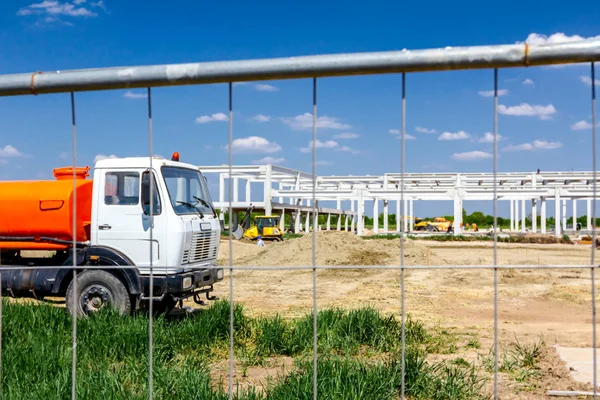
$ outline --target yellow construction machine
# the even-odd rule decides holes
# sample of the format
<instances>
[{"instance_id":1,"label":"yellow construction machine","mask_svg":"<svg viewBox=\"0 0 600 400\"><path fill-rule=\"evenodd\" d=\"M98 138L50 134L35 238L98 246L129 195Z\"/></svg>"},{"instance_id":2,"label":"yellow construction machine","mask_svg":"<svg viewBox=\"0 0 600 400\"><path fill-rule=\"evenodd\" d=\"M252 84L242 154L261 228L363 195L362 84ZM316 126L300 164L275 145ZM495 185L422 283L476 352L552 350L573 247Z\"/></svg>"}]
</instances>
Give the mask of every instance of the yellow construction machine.
<instances>
[{"instance_id":1,"label":"yellow construction machine","mask_svg":"<svg viewBox=\"0 0 600 400\"><path fill-rule=\"evenodd\" d=\"M263 239L281 241L283 240L283 232L279 226L280 216L268 216L256 216L252 225L244 231L243 237L254 241L259 235Z\"/></svg>"},{"instance_id":2,"label":"yellow construction machine","mask_svg":"<svg viewBox=\"0 0 600 400\"><path fill-rule=\"evenodd\" d=\"M234 221L232 225L236 227L232 230L232 236L237 240L244 238L251 240L256 240L259 236L263 239L281 241L283 240L283 230L279 228L280 216L274 215L255 216L251 224L252 212L254 208L251 204L245 212L241 222L238 225L236 214L234 214ZM227 230L222 227L225 232Z\"/></svg>"}]
</instances>

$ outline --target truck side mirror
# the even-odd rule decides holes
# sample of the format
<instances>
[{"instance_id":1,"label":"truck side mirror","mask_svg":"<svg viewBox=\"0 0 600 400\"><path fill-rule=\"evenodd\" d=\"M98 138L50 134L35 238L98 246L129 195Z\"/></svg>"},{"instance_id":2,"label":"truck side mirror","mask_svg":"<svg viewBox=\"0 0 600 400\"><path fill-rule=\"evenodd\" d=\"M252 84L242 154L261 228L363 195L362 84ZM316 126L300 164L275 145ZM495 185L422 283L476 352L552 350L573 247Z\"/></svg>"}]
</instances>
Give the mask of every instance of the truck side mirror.
<instances>
[{"instance_id":1,"label":"truck side mirror","mask_svg":"<svg viewBox=\"0 0 600 400\"><path fill-rule=\"evenodd\" d=\"M150 215L150 194L149 181L144 177L141 187L141 202L143 211L145 215Z\"/></svg>"},{"instance_id":2,"label":"truck side mirror","mask_svg":"<svg viewBox=\"0 0 600 400\"><path fill-rule=\"evenodd\" d=\"M147 172L145 172L142 177L141 192L141 203L143 211L145 215L150 215L150 174ZM154 199L152 207L152 214L157 215L161 214L161 207L158 192L158 188L155 181L154 183L153 190L153 197Z\"/></svg>"}]
</instances>

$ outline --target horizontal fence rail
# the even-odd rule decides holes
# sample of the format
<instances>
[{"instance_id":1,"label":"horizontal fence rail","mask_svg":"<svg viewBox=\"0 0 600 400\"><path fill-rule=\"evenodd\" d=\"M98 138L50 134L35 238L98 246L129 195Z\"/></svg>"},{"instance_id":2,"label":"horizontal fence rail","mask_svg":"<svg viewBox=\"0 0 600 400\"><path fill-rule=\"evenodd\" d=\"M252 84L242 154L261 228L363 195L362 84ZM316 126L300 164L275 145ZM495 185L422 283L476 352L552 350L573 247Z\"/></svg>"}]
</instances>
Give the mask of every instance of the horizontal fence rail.
<instances>
[{"instance_id":1,"label":"horizontal fence rail","mask_svg":"<svg viewBox=\"0 0 600 400\"><path fill-rule=\"evenodd\" d=\"M252 60L140 66L103 68L29 73L0 76L0 96L36 94L113 89L143 88L153 86L170 86L282 79L325 77L407 72L519 67L600 61L600 39L538 45L521 44L465 47L449 47L436 49L323 55Z\"/></svg>"},{"instance_id":2,"label":"horizontal fence rail","mask_svg":"<svg viewBox=\"0 0 600 400\"><path fill-rule=\"evenodd\" d=\"M229 357L228 394L230 399L234 398L234 271L294 271L303 270L312 272L312 387L305 396L318 397L318 339L317 270L399 270L400 299L402 359L400 397L404 400L406 393L405 370L405 323L407 315L405 307L405 271L410 270L487 270L493 273L493 288L494 327L493 334L494 346L493 395L498 398L499 363L498 326L498 271L524 269L530 270L581 269L591 273L593 355L594 371L594 398L597 398L596 363L595 247L596 229L592 230L591 258L581 265L521 264L498 265L497 201L508 189L499 187L509 174L498 174L498 68L522 67L591 62L593 172L582 177L587 179L585 195L593 195L592 219L595 228L597 198L595 80L594 62L600 61L600 40L582 40L573 42L530 45L525 43L492 46L450 47L435 49L325 55L234 61L101 68L0 75L0 96L6 96L71 93L73 167L77 164L75 104L74 92L119 89L148 88L148 166L152 168L153 157L152 102L151 87L217 83L228 83L228 117L229 165L221 167L232 178L234 170L232 153L233 131L233 82L311 78L312 88L312 174L302 174L302 179L311 180L311 189L303 192L287 191L291 195L312 200L312 206L303 210L312 213L313 230L311 255L312 265L266 267L247 265L234 265L231 227L233 222L232 179L228 181L229 239L228 265L202 265L201 269L221 269L229 271ZM404 179L419 179L417 175L405 173L406 101L406 73L472 69L493 69L494 96L493 119L493 174L486 176L485 193L492 196L494 217L493 246L483 248L493 249L492 264L454 265L405 265L405 231L398 238L400 259L398 265L319 265L317 258L318 213L317 196L322 179L317 176L317 78L343 76L401 73L401 103L398 108L401 131L399 174L388 174L393 181L400 181L395 196L400 199L399 213L406 216L405 201L413 194ZM152 308L153 301L149 301L147 357L148 369L148 398L153 399L154 342ZM18 266L20 270L65 269L76 271L95 270L138 269L134 266L112 266L78 265L75 257L71 266ZM71 399L77 398L77 318L73 318ZM151 299L155 275L168 276L166 269L176 269L182 266L157 266L152 262L142 268L149 271ZM2 379L2 303L0 297L0 383ZM14 267L0 265L0 275L14 271ZM393 189L379 192L374 188L375 194L392 196ZM78 231L73 217L73 238ZM453 183L452 188L471 188ZM153 228L150 224L149 236L152 243ZM153 248L151 243L148 250L151 260ZM83 245L73 241L73 248ZM150 198L154 187L151 179ZM344 193L338 188L338 198ZM77 203L73 197L74 210Z\"/></svg>"}]
</instances>

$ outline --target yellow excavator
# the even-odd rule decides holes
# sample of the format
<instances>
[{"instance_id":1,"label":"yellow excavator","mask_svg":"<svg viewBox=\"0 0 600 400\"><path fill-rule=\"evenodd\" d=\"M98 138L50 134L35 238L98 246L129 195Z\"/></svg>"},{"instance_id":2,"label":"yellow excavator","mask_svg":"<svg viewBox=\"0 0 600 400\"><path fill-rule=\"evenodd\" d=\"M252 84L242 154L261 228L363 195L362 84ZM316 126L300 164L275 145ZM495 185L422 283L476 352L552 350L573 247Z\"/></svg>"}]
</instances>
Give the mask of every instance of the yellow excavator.
<instances>
[{"instance_id":1,"label":"yellow excavator","mask_svg":"<svg viewBox=\"0 0 600 400\"><path fill-rule=\"evenodd\" d=\"M255 216L253 225L248 228L244 231L243 237L254 241L259 235L263 239L281 241L283 240L283 232L279 226L280 216L264 216Z\"/></svg>"},{"instance_id":2,"label":"yellow excavator","mask_svg":"<svg viewBox=\"0 0 600 400\"><path fill-rule=\"evenodd\" d=\"M260 235L262 239L271 240L282 241L284 232L279 228L280 216L274 215L255 216L251 224L253 206L250 205L243 216L242 221L238 224L233 232L233 237L237 240L241 239L242 237L251 240L256 240Z\"/></svg>"}]
</instances>

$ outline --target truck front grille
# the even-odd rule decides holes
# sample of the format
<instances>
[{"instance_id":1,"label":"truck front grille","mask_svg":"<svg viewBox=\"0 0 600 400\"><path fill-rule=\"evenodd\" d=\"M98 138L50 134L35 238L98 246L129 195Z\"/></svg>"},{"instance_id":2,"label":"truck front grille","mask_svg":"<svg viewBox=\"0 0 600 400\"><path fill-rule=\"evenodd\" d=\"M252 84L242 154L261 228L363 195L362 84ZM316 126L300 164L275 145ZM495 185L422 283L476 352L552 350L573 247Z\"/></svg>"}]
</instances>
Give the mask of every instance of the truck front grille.
<instances>
[{"instance_id":1,"label":"truck front grille","mask_svg":"<svg viewBox=\"0 0 600 400\"><path fill-rule=\"evenodd\" d=\"M198 233L194 233L192 237L190 249L183 252L182 264L190 264L203 261L214 260L217 256L217 240L218 240L216 232L202 232Z\"/></svg>"}]
</instances>

